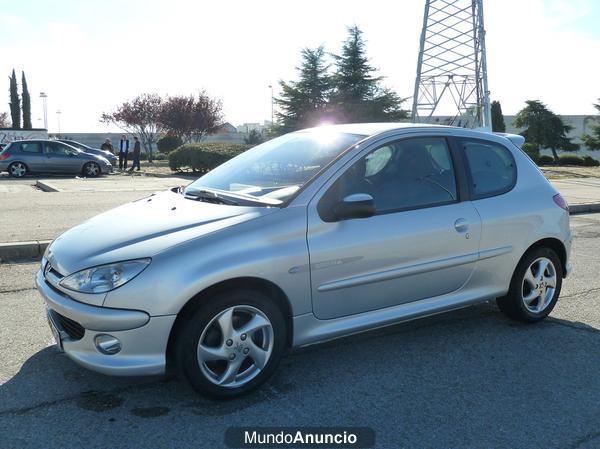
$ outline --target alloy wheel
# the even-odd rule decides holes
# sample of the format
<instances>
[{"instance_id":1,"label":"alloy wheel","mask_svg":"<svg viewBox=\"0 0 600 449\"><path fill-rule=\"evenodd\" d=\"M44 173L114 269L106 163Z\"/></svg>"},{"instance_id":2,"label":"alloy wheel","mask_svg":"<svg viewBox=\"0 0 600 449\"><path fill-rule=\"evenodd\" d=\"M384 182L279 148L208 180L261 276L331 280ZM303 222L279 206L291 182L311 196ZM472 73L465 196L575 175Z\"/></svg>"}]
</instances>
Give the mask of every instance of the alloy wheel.
<instances>
[{"instance_id":1,"label":"alloy wheel","mask_svg":"<svg viewBox=\"0 0 600 449\"><path fill-rule=\"evenodd\" d=\"M271 322L263 312L254 307L246 305L236 305L221 312L212 319L204 329L199 340L197 351L197 360L202 373L209 381L218 386L232 388L240 387L254 378L265 368L272 354L274 341L274 332Z\"/></svg>"},{"instance_id":2,"label":"alloy wheel","mask_svg":"<svg viewBox=\"0 0 600 449\"><path fill-rule=\"evenodd\" d=\"M20 162L16 162L10 165L10 174L15 177L22 177L26 175L27 169L25 165Z\"/></svg>"},{"instance_id":3,"label":"alloy wheel","mask_svg":"<svg viewBox=\"0 0 600 449\"><path fill-rule=\"evenodd\" d=\"M557 283L557 278L555 266L551 260L545 257L542 257L535 260L526 270L522 285L522 300L527 310L534 313L539 313L546 309L553 299Z\"/></svg>"},{"instance_id":4,"label":"alloy wheel","mask_svg":"<svg viewBox=\"0 0 600 449\"><path fill-rule=\"evenodd\" d=\"M99 166L96 164L92 162L93 163L88 163L85 168L85 171L86 175L93 177L97 176L99 172Z\"/></svg>"}]
</instances>

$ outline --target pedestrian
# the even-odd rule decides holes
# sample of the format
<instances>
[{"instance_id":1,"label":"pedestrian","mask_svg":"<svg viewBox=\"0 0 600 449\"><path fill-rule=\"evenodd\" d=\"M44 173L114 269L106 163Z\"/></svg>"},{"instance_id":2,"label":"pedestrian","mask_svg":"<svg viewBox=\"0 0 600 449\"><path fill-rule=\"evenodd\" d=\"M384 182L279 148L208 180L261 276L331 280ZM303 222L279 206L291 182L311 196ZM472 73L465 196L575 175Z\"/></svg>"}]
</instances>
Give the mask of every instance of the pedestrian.
<instances>
[{"instance_id":1,"label":"pedestrian","mask_svg":"<svg viewBox=\"0 0 600 449\"><path fill-rule=\"evenodd\" d=\"M126 136L127 135L122 135L119 146L119 170L127 169L128 162L127 161L128 154L129 150L129 141Z\"/></svg>"},{"instance_id":2,"label":"pedestrian","mask_svg":"<svg viewBox=\"0 0 600 449\"><path fill-rule=\"evenodd\" d=\"M141 145L137 136L134 136L133 162L131 169L128 171L132 172L135 168L137 164L137 171L140 171L140 161Z\"/></svg>"},{"instance_id":3,"label":"pedestrian","mask_svg":"<svg viewBox=\"0 0 600 449\"><path fill-rule=\"evenodd\" d=\"M109 138L107 138L103 144L101 146L101 150L105 151L109 151L112 154L114 154L114 149Z\"/></svg>"}]
</instances>

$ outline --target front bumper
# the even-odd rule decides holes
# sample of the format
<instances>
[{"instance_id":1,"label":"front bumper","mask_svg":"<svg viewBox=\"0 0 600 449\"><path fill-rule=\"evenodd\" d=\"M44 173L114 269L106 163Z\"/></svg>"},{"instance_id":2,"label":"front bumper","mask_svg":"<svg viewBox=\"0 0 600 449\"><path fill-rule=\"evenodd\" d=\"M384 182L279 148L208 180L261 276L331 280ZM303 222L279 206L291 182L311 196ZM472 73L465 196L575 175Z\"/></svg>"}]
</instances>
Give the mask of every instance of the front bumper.
<instances>
[{"instance_id":1,"label":"front bumper","mask_svg":"<svg viewBox=\"0 0 600 449\"><path fill-rule=\"evenodd\" d=\"M49 320L55 325L62 348L68 357L86 368L109 375L133 376L142 375L159 375L165 373L167 343L176 315L160 316L152 317L142 311L97 307L78 302L57 290L47 283L41 270L36 275L36 285L48 308ZM120 340L122 350L116 354L108 355L100 352L93 341L98 334L108 334ZM75 334L69 327L79 325L84 331L82 336Z\"/></svg>"}]
</instances>

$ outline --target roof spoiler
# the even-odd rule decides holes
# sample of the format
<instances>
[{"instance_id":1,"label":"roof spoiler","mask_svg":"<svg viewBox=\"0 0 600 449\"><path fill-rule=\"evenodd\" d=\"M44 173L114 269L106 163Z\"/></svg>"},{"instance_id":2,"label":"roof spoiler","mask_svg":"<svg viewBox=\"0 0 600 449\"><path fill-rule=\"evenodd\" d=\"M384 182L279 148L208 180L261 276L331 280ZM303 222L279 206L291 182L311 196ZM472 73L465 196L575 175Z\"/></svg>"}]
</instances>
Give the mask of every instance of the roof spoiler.
<instances>
[{"instance_id":1,"label":"roof spoiler","mask_svg":"<svg viewBox=\"0 0 600 449\"><path fill-rule=\"evenodd\" d=\"M525 141L524 137L520 135L507 133L501 133L497 132L493 134L496 134L505 137L518 147L521 148Z\"/></svg>"}]
</instances>

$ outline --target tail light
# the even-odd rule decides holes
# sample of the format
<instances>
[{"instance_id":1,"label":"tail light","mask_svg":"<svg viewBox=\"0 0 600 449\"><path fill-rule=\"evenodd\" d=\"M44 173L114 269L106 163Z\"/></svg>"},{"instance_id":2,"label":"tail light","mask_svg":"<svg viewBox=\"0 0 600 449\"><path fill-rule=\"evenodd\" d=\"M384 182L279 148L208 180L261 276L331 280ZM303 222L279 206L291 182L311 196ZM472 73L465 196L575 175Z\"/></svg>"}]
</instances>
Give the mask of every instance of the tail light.
<instances>
[{"instance_id":1,"label":"tail light","mask_svg":"<svg viewBox=\"0 0 600 449\"><path fill-rule=\"evenodd\" d=\"M557 194L553 196L553 200L557 206L558 206L564 210L567 211L569 210L567 201L559 194Z\"/></svg>"},{"instance_id":2,"label":"tail light","mask_svg":"<svg viewBox=\"0 0 600 449\"><path fill-rule=\"evenodd\" d=\"M0 153L0 161L5 160L9 157L10 157L10 154L7 152L3 152L5 153Z\"/></svg>"}]
</instances>

